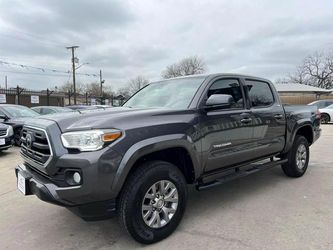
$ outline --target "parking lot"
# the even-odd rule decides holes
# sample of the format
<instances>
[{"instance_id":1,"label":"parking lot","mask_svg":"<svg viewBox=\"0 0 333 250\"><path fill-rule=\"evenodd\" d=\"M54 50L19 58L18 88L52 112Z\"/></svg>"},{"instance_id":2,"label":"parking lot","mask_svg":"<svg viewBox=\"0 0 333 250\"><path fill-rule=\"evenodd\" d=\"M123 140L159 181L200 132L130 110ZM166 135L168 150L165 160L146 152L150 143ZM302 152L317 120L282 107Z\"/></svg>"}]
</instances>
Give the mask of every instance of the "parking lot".
<instances>
[{"instance_id":1,"label":"parking lot","mask_svg":"<svg viewBox=\"0 0 333 250\"><path fill-rule=\"evenodd\" d=\"M144 247L146 249L298 249L333 249L333 124L322 126L323 133L320 139L311 148L311 153L309 169L304 178L294 179L286 178L279 167L244 178L201 192L190 189L187 211L181 224L173 235L160 243L148 246L143 246L137 243L118 227L117 218L105 221L86 222L77 217L66 209L43 202L32 196L25 197L16 190L16 180L14 172L15 165L21 162L19 155L19 148L12 148L6 152L0 153L0 249L128 249Z\"/></svg>"}]
</instances>

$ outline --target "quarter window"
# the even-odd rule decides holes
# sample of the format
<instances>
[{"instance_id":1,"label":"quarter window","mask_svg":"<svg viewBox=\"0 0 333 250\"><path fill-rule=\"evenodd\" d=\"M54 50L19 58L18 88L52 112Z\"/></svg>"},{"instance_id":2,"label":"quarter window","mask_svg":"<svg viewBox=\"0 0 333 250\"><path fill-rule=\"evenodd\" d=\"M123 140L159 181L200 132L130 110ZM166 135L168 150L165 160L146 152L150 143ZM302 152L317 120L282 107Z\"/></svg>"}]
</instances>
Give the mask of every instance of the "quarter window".
<instances>
[{"instance_id":1,"label":"quarter window","mask_svg":"<svg viewBox=\"0 0 333 250\"><path fill-rule=\"evenodd\" d=\"M243 108L244 106L243 96L239 82L237 79L222 79L215 81L211 86L208 91L208 97L214 94L225 94L229 95L233 97L233 103L230 108Z\"/></svg>"},{"instance_id":2,"label":"quarter window","mask_svg":"<svg viewBox=\"0 0 333 250\"><path fill-rule=\"evenodd\" d=\"M251 101L251 106L254 107L263 107L272 105L274 102L274 98L270 87L268 83L260 81L246 80L246 84L248 89L250 101Z\"/></svg>"}]
</instances>

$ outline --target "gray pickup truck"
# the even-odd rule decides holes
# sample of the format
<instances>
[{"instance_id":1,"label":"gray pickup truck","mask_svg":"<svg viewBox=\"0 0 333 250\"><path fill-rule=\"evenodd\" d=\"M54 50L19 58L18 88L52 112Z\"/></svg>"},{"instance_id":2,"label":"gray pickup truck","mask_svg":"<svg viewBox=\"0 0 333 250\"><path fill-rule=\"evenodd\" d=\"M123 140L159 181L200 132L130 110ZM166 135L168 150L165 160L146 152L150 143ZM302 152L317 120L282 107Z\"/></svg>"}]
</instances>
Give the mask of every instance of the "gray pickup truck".
<instances>
[{"instance_id":1,"label":"gray pickup truck","mask_svg":"<svg viewBox=\"0 0 333 250\"><path fill-rule=\"evenodd\" d=\"M185 210L187 198L187 184L193 184L200 190L279 165L287 176L300 177L306 172L309 160L309 146L315 142L320 135L320 114L314 106L283 106L273 84L266 79L234 74L211 74L176 78L152 83L142 89L129 99L122 107L92 112L81 112L39 117L28 122L22 129L22 141L21 154L24 162L16 167L16 172L18 189L25 195L35 195L44 201L66 207L86 220L102 219L118 213L122 225L135 240L147 244L159 241L171 234L180 222Z\"/></svg>"}]
</instances>

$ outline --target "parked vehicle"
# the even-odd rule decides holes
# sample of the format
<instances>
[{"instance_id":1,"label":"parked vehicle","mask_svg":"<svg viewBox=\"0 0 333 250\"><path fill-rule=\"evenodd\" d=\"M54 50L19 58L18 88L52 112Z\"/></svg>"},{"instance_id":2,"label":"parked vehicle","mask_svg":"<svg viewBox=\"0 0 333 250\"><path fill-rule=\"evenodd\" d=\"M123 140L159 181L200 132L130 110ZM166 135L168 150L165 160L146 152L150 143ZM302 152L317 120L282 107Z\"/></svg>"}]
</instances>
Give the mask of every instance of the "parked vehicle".
<instances>
[{"instance_id":1,"label":"parked vehicle","mask_svg":"<svg viewBox=\"0 0 333 250\"><path fill-rule=\"evenodd\" d=\"M332 121L333 121L333 104L325 108L319 109L319 111L321 114L321 123L322 123L326 124Z\"/></svg>"},{"instance_id":2,"label":"parked vehicle","mask_svg":"<svg viewBox=\"0 0 333 250\"><path fill-rule=\"evenodd\" d=\"M112 106L108 105L103 105L97 104L99 105L92 105L92 106L103 109L110 108L112 108Z\"/></svg>"},{"instance_id":3,"label":"parked vehicle","mask_svg":"<svg viewBox=\"0 0 333 250\"><path fill-rule=\"evenodd\" d=\"M31 109L42 115L52 114L59 113L69 112L73 112L73 110L69 108L56 106L35 106L37 107L32 107Z\"/></svg>"},{"instance_id":4,"label":"parked vehicle","mask_svg":"<svg viewBox=\"0 0 333 250\"><path fill-rule=\"evenodd\" d=\"M14 143L14 131L12 126L0 123L0 151L6 150L11 147Z\"/></svg>"},{"instance_id":5,"label":"parked vehicle","mask_svg":"<svg viewBox=\"0 0 333 250\"><path fill-rule=\"evenodd\" d=\"M177 78L151 83L131 97L122 107L80 114L79 112L68 115L34 119L24 126L21 152L24 162L15 168L18 181L18 189L25 195L36 195L42 200L58 205L65 206L86 220L105 218L115 213L119 215L123 225L135 240L147 244L162 240L174 231L182 219L186 205L188 184L195 185L198 191L281 164L283 172L289 177L301 177L307 170L309 159L309 148L320 136L320 118L316 107L308 106L283 106L273 85L270 81L261 78L231 74L211 74Z\"/></svg>"},{"instance_id":6,"label":"parked vehicle","mask_svg":"<svg viewBox=\"0 0 333 250\"><path fill-rule=\"evenodd\" d=\"M14 140L16 145L20 145L21 141L20 139L21 139L20 133L23 125L28 119L33 118L38 116L40 115L36 112L25 106L8 104L0 104L0 122L7 124L12 126L14 130Z\"/></svg>"},{"instance_id":7,"label":"parked vehicle","mask_svg":"<svg viewBox=\"0 0 333 250\"><path fill-rule=\"evenodd\" d=\"M72 105L68 106L65 106L68 108L74 110L86 110L99 109L99 107L92 105Z\"/></svg>"},{"instance_id":8,"label":"parked vehicle","mask_svg":"<svg viewBox=\"0 0 333 250\"><path fill-rule=\"evenodd\" d=\"M312 105L317 107L319 109L325 108L333 104L333 99L329 99L325 100L320 100L309 103L308 105Z\"/></svg>"}]
</instances>

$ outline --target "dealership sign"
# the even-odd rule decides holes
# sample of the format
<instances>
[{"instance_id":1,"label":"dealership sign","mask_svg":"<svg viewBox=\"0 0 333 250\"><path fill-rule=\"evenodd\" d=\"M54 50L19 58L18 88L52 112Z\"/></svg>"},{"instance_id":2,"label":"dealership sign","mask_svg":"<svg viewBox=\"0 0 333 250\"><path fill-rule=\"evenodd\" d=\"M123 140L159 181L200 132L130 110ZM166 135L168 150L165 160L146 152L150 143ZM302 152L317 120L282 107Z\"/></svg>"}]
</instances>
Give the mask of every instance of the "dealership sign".
<instances>
[{"instance_id":1,"label":"dealership sign","mask_svg":"<svg viewBox=\"0 0 333 250\"><path fill-rule=\"evenodd\" d=\"M31 103L37 103L38 105L39 101L39 96L31 96Z\"/></svg>"},{"instance_id":2,"label":"dealership sign","mask_svg":"<svg viewBox=\"0 0 333 250\"><path fill-rule=\"evenodd\" d=\"M0 103L6 103L6 94L0 94Z\"/></svg>"}]
</instances>

